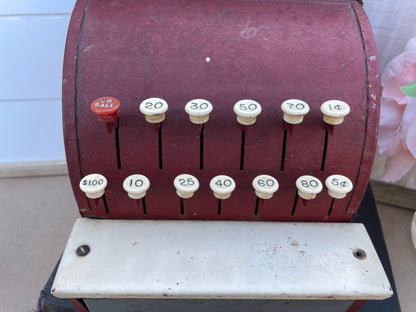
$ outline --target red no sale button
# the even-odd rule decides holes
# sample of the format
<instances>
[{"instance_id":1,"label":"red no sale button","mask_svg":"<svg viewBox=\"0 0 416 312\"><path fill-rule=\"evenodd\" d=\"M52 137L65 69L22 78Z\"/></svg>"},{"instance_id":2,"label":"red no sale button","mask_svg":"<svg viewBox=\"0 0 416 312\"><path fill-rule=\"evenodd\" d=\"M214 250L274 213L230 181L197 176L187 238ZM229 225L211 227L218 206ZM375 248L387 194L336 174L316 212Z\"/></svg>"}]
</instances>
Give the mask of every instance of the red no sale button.
<instances>
[{"instance_id":1,"label":"red no sale button","mask_svg":"<svg viewBox=\"0 0 416 312\"><path fill-rule=\"evenodd\" d=\"M112 122L116 120L117 118L117 113L120 107L120 101L117 99L113 97L102 97L95 99L91 104L91 109L97 116L100 121L105 122Z\"/></svg>"}]
</instances>

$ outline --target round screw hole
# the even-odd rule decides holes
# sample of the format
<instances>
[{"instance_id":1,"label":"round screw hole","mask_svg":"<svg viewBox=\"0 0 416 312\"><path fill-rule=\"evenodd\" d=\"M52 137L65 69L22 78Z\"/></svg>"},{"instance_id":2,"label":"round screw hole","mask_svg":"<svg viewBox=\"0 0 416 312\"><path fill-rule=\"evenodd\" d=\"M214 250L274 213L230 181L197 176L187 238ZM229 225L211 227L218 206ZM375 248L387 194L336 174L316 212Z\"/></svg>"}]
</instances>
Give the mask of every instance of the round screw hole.
<instances>
[{"instance_id":1,"label":"round screw hole","mask_svg":"<svg viewBox=\"0 0 416 312\"><path fill-rule=\"evenodd\" d=\"M76 250L76 254L81 257L84 256L86 256L90 251L90 247L87 245L83 245L79 246Z\"/></svg>"},{"instance_id":2,"label":"round screw hole","mask_svg":"<svg viewBox=\"0 0 416 312\"><path fill-rule=\"evenodd\" d=\"M366 259L367 256L365 251L361 249L354 249L353 252L354 257L355 257L360 260L362 260Z\"/></svg>"}]
</instances>

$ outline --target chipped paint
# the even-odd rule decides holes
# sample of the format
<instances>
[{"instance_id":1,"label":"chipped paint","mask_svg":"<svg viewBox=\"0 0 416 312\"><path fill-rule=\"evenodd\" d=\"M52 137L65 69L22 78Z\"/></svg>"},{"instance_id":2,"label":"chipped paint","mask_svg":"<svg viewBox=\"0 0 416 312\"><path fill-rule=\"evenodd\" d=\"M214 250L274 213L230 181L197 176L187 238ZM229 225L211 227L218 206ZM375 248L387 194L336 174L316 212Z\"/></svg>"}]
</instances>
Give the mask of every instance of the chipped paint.
<instances>
[{"instance_id":1,"label":"chipped paint","mask_svg":"<svg viewBox=\"0 0 416 312\"><path fill-rule=\"evenodd\" d=\"M96 44L92 44L88 46L82 51L85 52L89 52L95 45Z\"/></svg>"}]
</instances>

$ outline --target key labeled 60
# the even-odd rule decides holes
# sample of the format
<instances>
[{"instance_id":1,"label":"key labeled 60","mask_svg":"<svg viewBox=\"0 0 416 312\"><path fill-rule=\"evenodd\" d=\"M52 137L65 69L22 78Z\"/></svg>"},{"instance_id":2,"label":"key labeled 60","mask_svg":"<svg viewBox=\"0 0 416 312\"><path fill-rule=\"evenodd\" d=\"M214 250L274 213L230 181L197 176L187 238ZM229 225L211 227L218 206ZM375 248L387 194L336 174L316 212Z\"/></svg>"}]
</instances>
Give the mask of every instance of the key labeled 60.
<instances>
[{"instance_id":1,"label":"key labeled 60","mask_svg":"<svg viewBox=\"0 0 416 312\"><path fill-rule=\"evenodd\" d=\"M278 190L279 186L278 181L273 177L269 175L260 175L256 177L252 180L252 185L255 190L256 195L260 198L265 199L270 199L277 190Z\"/></svg>"}]
</instances>

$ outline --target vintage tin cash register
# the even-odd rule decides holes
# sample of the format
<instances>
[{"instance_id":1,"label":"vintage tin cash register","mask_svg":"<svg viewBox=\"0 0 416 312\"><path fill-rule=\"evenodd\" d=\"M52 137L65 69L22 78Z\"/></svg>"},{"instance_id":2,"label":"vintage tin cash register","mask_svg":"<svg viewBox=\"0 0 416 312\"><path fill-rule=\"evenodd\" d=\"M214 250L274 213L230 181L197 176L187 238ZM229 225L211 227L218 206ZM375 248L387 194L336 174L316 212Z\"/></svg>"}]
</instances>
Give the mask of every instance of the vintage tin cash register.
<instances>
[{"instance_id":1,"label":"vintage tin cash register","mask_svg":"<svg viewBox=\"0 0 416 312\"><path fill-rule=\"evenodd\" d=\"M358 311L366 300L382 300L393 295L390 285L364 225L350 222L356 213L367 186L376 146L380 88L377 54L369 22L359 2L354 0L239 1L235 0L121 0L117 1L77 0L68 31L63 74L63 123L69 174L81 217L76 222L61 261L52 289L53 296L71 299L78 311L329 311Z\"/></svg>"}]
</instances>

